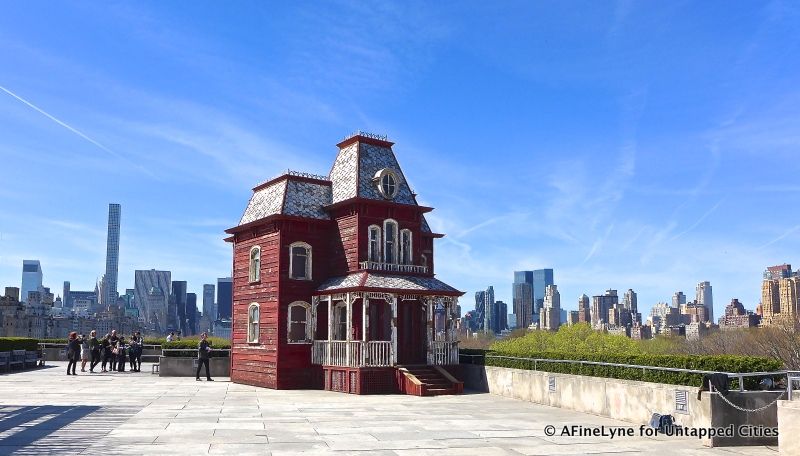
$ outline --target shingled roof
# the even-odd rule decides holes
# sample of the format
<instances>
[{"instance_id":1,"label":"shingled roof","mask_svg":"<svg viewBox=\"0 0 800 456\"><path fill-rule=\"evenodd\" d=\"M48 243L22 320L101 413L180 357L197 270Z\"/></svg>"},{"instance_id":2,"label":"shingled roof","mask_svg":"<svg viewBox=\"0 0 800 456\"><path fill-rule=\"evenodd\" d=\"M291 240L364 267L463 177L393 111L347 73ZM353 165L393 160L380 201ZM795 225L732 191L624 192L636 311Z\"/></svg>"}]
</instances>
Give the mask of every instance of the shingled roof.
<instances>
[{"instance_id":1,"label":"shingled roof","mask_svg":"<svg viewBox=\"0 0 800 456\"><path fill-rule=\"evenodd\" d=\"M331 278L317 288L316 293L329 293L339 291L358 289L390 289L411 294L416 293L431 293L461 295L461 292L441 281L432 277L410 276L399 276L373 273L366 271L361 271L349 275Z\"/></svg>"},{"instance_id":2,"label":"shingled roof","mask_svg":"<svg viewBox=\"0 0 800 456\"><path fill-rule=\"evenodd\" d=\"M322 220L331 219L325 207L354 198L360 198L387 201L379 192L374 181L376 173L384 169L390 169L397 178L397 194L391 199L392 203L418 206L414 194L409 186L391 147L394 143L360 132L339 143L340 149L328 176L317 176L291 171L256 187L247 207L240 221L239 226L254 222L273 215L290 215ZM421 232L432 233L424 215L421 215Z\"/></svg>"}]
</instances>

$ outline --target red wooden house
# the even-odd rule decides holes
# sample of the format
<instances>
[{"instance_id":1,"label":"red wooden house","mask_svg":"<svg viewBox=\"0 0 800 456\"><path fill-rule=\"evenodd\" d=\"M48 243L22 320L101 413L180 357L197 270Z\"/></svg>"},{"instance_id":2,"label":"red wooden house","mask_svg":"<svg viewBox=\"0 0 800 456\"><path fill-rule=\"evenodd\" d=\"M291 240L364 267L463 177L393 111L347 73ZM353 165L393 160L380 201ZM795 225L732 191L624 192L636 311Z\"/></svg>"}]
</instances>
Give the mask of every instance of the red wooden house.
<instances>
[{"instance_id":1,"label":"red wooden house","mask_svg":"<svg viewBox=\"0 0 800 456\"><path fill-rule=\"evenodd\" d=\"M231 378L234 382L279 389L316 388L355 393L403 392L421 395L461 392L461 385L445 368L458 363L458 345L455 325L457 298L464 294L434 277L434 239L444 236L432 232L423 215L433 209L418 205L392 150L393 143L384 138L359 132L338 144L339 152L328 177L290 172L256 186L239 225L226 231L233 246L233 304Z\"/></svg>"}]
</instances>

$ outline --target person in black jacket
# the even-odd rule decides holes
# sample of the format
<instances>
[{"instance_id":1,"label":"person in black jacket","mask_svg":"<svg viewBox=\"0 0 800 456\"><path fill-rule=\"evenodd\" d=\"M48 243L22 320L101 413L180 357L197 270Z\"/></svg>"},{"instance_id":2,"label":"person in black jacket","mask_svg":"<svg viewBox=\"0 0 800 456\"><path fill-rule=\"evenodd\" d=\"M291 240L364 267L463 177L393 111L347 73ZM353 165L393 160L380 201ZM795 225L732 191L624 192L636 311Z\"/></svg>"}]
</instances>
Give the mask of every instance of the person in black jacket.
<instances>
[{"instance_id":1,"label":"person in black jacket","mask_svg":"<svg viewBox=\"0 0 800 456\"><path fill-rule=\"evenodd\" d=\"M102 340L101 343L102 359L101 372L108 372L107 367L110 363L112 356L112 348L109 340L111 335L106 334Z\"/></svg>"},{"instance_id":2,"label":"person in black jacket","mask_svg":"<svg viewBox=\"0 0 800 456\"><path fill-rule=\"evenodd\" d=\"M214 381L210 376L209 360L211 349L211 343L207 340L207 336L206 332L201 334L201 339L198 346L198 365L196 373L196 380L200 382L200 374L201 366L205 365L205 369L207 381Z\"/></svg>"},{"instance_id":3,"label":"person in black jacket","mask_svg":"<svg viewBox=\"0 0 800 456\"><path fill-rule=\"evenodd\" d=\"M94 373L94 369L100 361L101 357L100 351L101 345L96 336L96 331L92 330L90 333L90 338L89 342L91 359L90 369L90 373Z\"/></svg>"},{"instance_id":4,"label":"person in black jacket","mask_svg":"<svg viewBox=\"0 0 800 456\"><path fill-rule=\"evenodd\" d=\"M80 357L80 351L81 347L80 343L77 338L77 332L71 332L68 337L67 350L68 363L67 370L67 375L76 375L76 369L77 363Z\"/></svg>"},{"instance_id":5,"label":"person in black jacket","mask_svg":"<svg viewBox=\"0 0 800 456\"><path fill-rule=\"evenodd\" d=\"M124 337L120 336L118 340L117 347L117 372L125 372L126 358L126 354L127 350L126 343Z\"/></svg>"}]
</instances>

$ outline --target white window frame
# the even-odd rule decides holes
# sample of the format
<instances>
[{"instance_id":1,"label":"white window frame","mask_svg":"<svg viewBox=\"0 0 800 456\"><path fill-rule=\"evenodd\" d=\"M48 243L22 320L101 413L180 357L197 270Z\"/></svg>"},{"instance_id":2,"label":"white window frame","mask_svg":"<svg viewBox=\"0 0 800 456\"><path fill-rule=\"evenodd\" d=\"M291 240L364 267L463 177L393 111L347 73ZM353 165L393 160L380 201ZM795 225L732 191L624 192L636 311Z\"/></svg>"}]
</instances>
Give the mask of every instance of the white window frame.
<instances>
[{"instance_id":1,"label":"white window frame","mask_svg":"<svg viewBox=\"0 0 800 456\"><path fill-rule=\"evenodd\" d=\"M287 324L287 342L290 344L306 344L311 343L312 338L311 331L311 306L309 303L302 301L295 301L288 305ZM291 340L292 313L293 307L302 307L305 311L305 340Z\"/></svg>"},{"instance_id":2,"label":"white window frame","mask_svg":"<svg viewBox=\"0 0 800 456\"><path fill-rule=\"evenodd\" d=\"M398 243L399 225L397 221L392 219L386 219L383 224L384 231L383 242L383 259L384 263L398 264L399 260L398 255ZM386 245L389 241L387 234L387 227L390 223L394 225L393 236L391 240L392 244L391 248L391 252L393 261L388 260L386 255L389 250Z\"/></svg>"},{"instance_id":3,"label":"white window frame","mask_svg":"<svg viewBox=\"0 0 800 456\"><path fill-rule=\"evenodd\" d=\"M413 238L411 230L407 229L402 229L400 233L399 239L400 255L398 259L400 264L413 265ZM403 241L404 235L408 235L408 252L404 251L406 250ZM407 259L403 258L407 255Z\"/></svg>"},{"instance_id":4,"label":"white window frame","mask_svg":"<svg viewBox=\"0 0 800 456\"><path fill-rule=\"evenodd\" d=\"M260 246L255 246L250 249L249 256L249 283L260 282L261 258L261 250ZM257 261L258 265L256 267L254 263ZM257 255L254 259L254 252Z\"/></svg>"},{"instance_id":5,"label":"white window frame","mask_svg":"<svg viewBox=\"0 0 800 456\"><path fill-rule=\"evenodd\" d=\"M425 267L429 266L428 265L428 259L426 255L422 253L421 258L421 265Z\"/></svg>"},{"instance_id":6,"label":"white window frame","mask_svg":"<svg viewBox=\"0 0 800 456\"><path fill-rule=\"evenodd\" d=\"M400 179L398 174L389 168L385 168L380 170L374 175L373 179L377 187L378 191L383 198L391 200L397 195L399 190L400 184ZM394 187L392 192L388 193L384 191L383 185L383 179L387 176L391 176L394 182Z\"/></svg>"},{"instance_id":7,"label":"white window frame","mask_svg":"<svg viewBox=\"0 0 800 456\"><path fill-rule=\"evenodd\" d=\"M247 329L247 343L254 344L258 344L260 335L260 305L257 303L251 303L248 308L247 321L248 322ZM256 318L254 319L253 311L255 310L256 314Z\"/></svg>"},{"instance_id":8,"label":"white window frame","mask_svg":"<svg viewBox=\"0 0 800 456\"><path fill-rule=\"evenodd\" d=\"M289 278L296 280L312 280L312 248L310 244L301 241L290 244L289 249ZM294 277L293 274L294 258L293 251L295 247L300 247L305 248L306 252L306 277Z\"/></svg>"},{"instance_id":9,"label":"white window frame","mask_svg":"<svg viewBox=\"0 0 800 456\"><path fill-rule=\"evenodd\" d=\"M381 227L377 225L371 225L368 229L368 261L373 262L381 262L382 258L382 238ZM373 252L372 237L373 233L376 233L376 242L377 252Z\"/></svg>"}]
</instances>

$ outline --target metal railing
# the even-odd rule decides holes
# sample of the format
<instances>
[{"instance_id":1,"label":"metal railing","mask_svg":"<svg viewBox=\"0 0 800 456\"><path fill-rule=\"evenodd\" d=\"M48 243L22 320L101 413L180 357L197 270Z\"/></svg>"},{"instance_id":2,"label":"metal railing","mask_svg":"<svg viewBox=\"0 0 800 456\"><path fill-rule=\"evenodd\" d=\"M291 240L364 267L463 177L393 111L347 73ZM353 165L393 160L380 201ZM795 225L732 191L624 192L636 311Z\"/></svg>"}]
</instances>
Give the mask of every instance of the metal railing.
<instances>
[{"instance_id":1,"label":"metal railing","mask_svg":"<svg viewBox=\"0 0 800 456\"><path fill-rule=\"evenodd\" d=\"M391 341L314 341L312 347L312 364L343 367L388 367L393 365L392 346Z\"/></svg>"},{"instance_id":2,"label":"metal railing","mask_svg":"<svg viewBox=\"0 0 800 456\"><path fill-rule=\"evenodd\" d=\"M416 265L399 264L369 261L364 261L359 263L359 269L368 269L382 271L393 272L416 273L428 273L428 267Z\"/></svg>"},{"instance_id":3,"label":"metal railing","mask_svg":"<svg viewBox=\"0 0 800 456\"><path fill-rule=\"evenodd\" d=\"M471 358L469 362L463 364L476 364L473 358L483 358L502 359L533 362L533 368L530 370L538 370L538 363L557 363L600 366L635 369L641 369L643 373L648 370L680 373L699 374L710 374L721 373L738 381L739 391L744 391L744 379L747 377L760 377L787 376L788 389L792 378L796 381L800 382L800 372L790 371L756 372L721 372L679 368L656 366L637 365L617 363L579 360L569 360L538 358L532 358L492 355L478 354L468 354L460 353L459 360L463 357ZM797 377L792 377L792 375L797 373Z\"/></svg>"},{"instance_id":4,"label":"metal railing","mask_svg":"<svg viewBox=\"0 0 800 456\"><path fill-rule=\"evenodd\" d=\"M183 349L177 348L175 349L162 349L162 356L169 356L165 353L174 352L181 352L188 353L191 355L185 357L196 357L198 353L198 348L185 348ZM210 352L211 354L216 353L220 353L224 352L228 355L218 356L220 355L214 356L213 355L210 357L223 357L225 356L230 357L231 349L212 349Z\"/></svg>"},{"instance_id":5,"label":"metal railing","mask_svg":"<svg viewBox=\"0 0 800 456\"><path fill-rule=\"evenodd\" d=\"M459 358L458 341L433 341L430 343L431 347L429 354L428 365L448 365L459 364Z\"/></svg>"}]
</instances>

